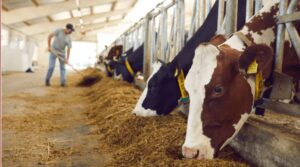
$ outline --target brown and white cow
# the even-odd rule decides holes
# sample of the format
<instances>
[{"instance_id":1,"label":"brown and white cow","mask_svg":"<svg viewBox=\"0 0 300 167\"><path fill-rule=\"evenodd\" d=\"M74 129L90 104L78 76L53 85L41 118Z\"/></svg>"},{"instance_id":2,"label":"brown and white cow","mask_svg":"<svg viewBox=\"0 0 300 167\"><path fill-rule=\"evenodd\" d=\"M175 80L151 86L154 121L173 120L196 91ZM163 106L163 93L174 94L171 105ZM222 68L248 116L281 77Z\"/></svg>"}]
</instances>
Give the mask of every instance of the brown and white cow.
<instances>
[{"instance_id":1,"label":"brown and white cow","mask_svg":"<svg viewBox=\"0 0 300 167\"><path fill-rule=\"evenodd\" d=\"M252 17L248 23L239 31L243 36L235 34L224 43L217 47L210 44L203 44L199 45L195 52L192 66L185 80L185 85L190 97L190 107L185 142L182 149L183 155L188 158L207 159L212 159L239 131L247 119L253 107L255 94L255 75L245 75L241 72L248 68L249 65L255 58L258 65L258 71L262 73L263 80L269 78L272 68L274 54L273 54L276 32L276 18L278 11L278 4L279 0L274 0L265 5L257 14ZM247 41L252 45L246 46ZM300 63L298 59L298 71ZM300 75L299 71L294 75ZM283 65L284 69L287 66ZM293 75L291 71L289 74Z\"/></svg>"}]
</instances>

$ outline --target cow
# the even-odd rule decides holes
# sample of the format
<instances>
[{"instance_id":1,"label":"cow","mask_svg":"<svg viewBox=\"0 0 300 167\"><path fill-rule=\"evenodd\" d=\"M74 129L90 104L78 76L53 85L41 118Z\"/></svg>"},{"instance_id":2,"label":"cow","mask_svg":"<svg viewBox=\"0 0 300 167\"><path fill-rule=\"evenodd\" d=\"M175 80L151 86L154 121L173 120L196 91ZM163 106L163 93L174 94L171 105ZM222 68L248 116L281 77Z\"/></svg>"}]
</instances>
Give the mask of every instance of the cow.
<instances>
[{"instance_id":1,"label":"cow","mask_svg":"<svg viewBox=\"0 0 300 167\"><path fill-rule=\"evenodd\" d=\"M217 30L218 10L218 1L216 1L203 24L196 32L190 40L186 44L183 48L173 60L173 61L167 64L157 63L155 65L155 69L150 77L148 78L146 86L135 107L133 113L139 116L147 116L166 115L170 113L178 104L179 99L183 104L188 100L180 100L180 99L184 99L180 90L177 77L174 77L174 75L178 69L183 71L183 75L186 76L191 66L194 55L195 50L198 45L203 42L208 42L214 35ZM239 0L238 7L238 17L237 28L240 29L244 25L245 21L245 14L246 0Z\"/></svg>"},{"instance_id":2,"label":"cow","mask_svg":"<svg viewBox=\"0 0 300 167\"><path fill-rule=\"evenodd\" d=\"M117 76L120 75L121 75L122 79L127 82L132 83L137 72L143 72L143 64L144 44L142 44L133 52L127 56L122 58L116 65L116 71L115 71Z\"/></svg>"},{"instance_id":3,"label":"cow","mask_svg":"<svg viewBox=\"0 0 300 167\"><path fill-rule=\"evenodd\" d=\"M115 70L120 60L121 62L122 60L122 58L132 54L133 52L133 47L131 47L131 48L126 51L127 52L121 53L121 52L119 53L123 56L118 56L111 59L106 59L104 63L106 69L107 75L107 76L111 77L114 76L115 72Z\"/></svg>"},{"instance_id":4,"label":"cow","mask_svg":"<svg viewBox=\"0 0 300 167\"><path fill-rule=\"evenodd\" d=\"M272 76L272 71L274 60L274 51L276 38L276 20L279 8L278 5L279 0L273 0L264 5L264 7L247 22L243 28L232 36L223 44L216 46L206 43L201 44L197 47L191 68L185 79L185 87L190 97L190 102L188 120L185 141L182 147L182 153L186 158L211 159L215 157L222 148L228 144L241 128L254 108L255 100L259 99L262 91L266 85L266 81ZM288 63L284 58L283 71L295 78L299 83L300 71L300 62L296 55L295 49L291 45L290 41L286 40L290 47L285 51L284 57L288 56L290 60L296 61ZM294 68L292 71L290 67Z\"/></svg>"}]
</instances>

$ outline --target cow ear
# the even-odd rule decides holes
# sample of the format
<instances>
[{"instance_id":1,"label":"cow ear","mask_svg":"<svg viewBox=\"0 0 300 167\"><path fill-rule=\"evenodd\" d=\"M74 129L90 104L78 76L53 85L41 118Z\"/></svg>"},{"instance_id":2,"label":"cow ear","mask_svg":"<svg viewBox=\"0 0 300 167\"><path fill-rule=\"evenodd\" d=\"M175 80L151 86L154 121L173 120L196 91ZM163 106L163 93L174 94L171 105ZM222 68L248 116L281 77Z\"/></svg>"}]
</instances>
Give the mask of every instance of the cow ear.
<instances>
[{"instance_id":1,"label":"cow ear","mask_svg":"<svg viewBox=\"0 0 300 167\"><path fill-rule=\"evenodd\" d=\"M262 74L264 79L268 78L270 75L272 70L273 50L272 48L264 44L254 44L256 45L249 46L242 54L239 59L239 68L246 70L255 59L258 65L258 71L263 73Z\"/></svg>"},{"instance_id":2,"label":"cow ear","mask_svg":"<svg viewBox=\"0 0 300 167\"><path fill-rule=\"evenodd\" d=\"M227 40L226 36L219 34L220 35L216 35L210 39L209 43L214 45L217 46L223 43Z\"/></svg>"}]
</instances>

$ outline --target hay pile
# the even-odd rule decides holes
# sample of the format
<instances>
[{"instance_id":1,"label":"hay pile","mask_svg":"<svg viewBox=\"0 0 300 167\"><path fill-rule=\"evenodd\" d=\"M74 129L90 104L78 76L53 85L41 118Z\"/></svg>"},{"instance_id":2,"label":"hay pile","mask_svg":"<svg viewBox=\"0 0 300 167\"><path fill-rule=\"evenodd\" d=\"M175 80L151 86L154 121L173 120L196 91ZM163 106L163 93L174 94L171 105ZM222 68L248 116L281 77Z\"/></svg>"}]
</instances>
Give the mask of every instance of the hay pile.
<instances>
[{"instance_id":1,"label":"hay pile","mask_svg":"<svg viewBox=\"0 0 300 167\"><path fill-rule=\"evenodd\" d=\"M94 133L101 135L101 149L105 152L112 153L112 161L109 166L116 167L128 166L132 167L151 166L197 166L249 166L229 147L225 148L219 155L218 159L212 160L196 160L184 159L181 153L181 147L184 141L186 126L186 119L179 112L174 112L168 116L144 118L133 115L131 113L141 93L138 89L131 85L122 81L115 81L103 76L101 82L96 83L87 94L90 103L87 115L90 120L90 124L96 124L99 128Z\"/></svg>"},{"instance_id":2,"label":"hay pile","mask_svg":"<svg viewBox=\"0 0 300 167\"><path fill-rule=\"evenodd\" d=\"M84 75L81 79L79 83L77 83L77 86L84 87L89 87L100 81L102 78L102 77L98 71L96 71L96 69L89 68L85 70L83 75Z\"/></svg>"}]
</instances>

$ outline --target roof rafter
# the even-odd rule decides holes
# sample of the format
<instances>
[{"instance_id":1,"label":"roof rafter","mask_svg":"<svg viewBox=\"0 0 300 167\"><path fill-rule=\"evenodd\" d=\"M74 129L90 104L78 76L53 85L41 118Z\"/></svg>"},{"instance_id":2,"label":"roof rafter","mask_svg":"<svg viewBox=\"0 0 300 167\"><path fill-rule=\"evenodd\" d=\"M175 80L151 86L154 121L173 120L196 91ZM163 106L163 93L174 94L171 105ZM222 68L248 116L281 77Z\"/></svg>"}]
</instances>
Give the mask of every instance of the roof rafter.
<instances>
[{"instance_id":1,"label":"roof rafter","mask_svg":"<svg viewBox=\"0 0 300 167\"><path fill-rule=\"evenodd\" d=\"M38 4L37 0L31 0L31 1L35 6L39 6L39 2Z\"/></svg>"},{"instance_id":2,"label":"roof rafter","mask_svg":"<svg viewBox=\"0 0 300 167\"><path fill-rule=\"evenodd\" d=\"M2 18L3 23L7 24L8 25L33 19L41 17L43 17L57 13L74 9L78 8L76 4L72 1L63 1L63 2L44 5L34 6L25 7L12 10L5 12L2 13L3 17ZM118 0L100 0L102 1L96 0L85 0L85 2L81 4L80 3L80 8L83 8L98 5L110 3L117 1ZM14 17L17 15L19 17Z\"/></svg>"},{"instance_id":3,"label":"roof rafter","mask_svg":"<svg viewBox=\"0 0 300 167\"><path fill-rule=\"evenodd\" d=\"M116 2L113 2L111 7L110 11L113 11L114 10L116 6ZM106 22L108 22L110 18L111 17L107 17Z\"/></svg>"},{"instance_id":4,"label":"roof rafter","mask_svg":"<svg viewBox=\"0 0 300 167\"><path fill-rule=\"evenodd\" d=\"M44 32L51 31L59 27L64 27L66 23L78 24L78 17L74 18L64 20L49 22L31 25L30 27L23 27L19 29L19 30L28 35L32 35ZM95 19L104 18L111 16L123 14L129 12L131 8L128 9L116 10L112 12L107 12L91 15L83 16L82 19L84 19L86 23L94 21Z\"/></svg>"}]
</instances>

